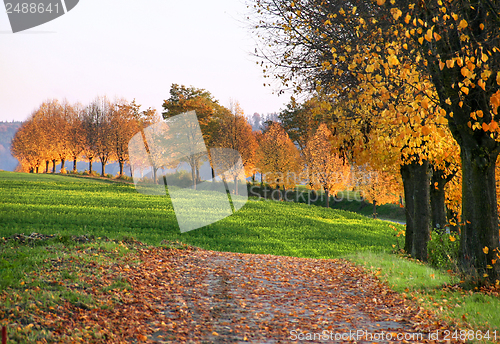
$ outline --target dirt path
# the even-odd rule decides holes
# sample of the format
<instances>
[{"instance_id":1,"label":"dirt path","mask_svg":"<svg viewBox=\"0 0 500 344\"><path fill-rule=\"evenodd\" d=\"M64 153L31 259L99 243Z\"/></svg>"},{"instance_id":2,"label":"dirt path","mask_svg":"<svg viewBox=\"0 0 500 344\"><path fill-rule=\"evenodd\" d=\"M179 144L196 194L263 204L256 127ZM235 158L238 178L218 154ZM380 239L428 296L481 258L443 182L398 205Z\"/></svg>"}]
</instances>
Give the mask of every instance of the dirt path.
<instances>
[{"instance_id":1,"label":"dirt path","mask_svg":"<svg viewBox=\"0 0 500 344\"><path fill-rule=\"evenodd\" d=\"M153 332L147 336L148 340L164 343L252 343L331 342L383 343L398 342L398 336L406 335L409 343L422 342L412 321L418 312L405 304L402 299L372 276L344 260L322 260L193 250L186 254L172 254L168 257L144 253L142 258L145 263L130 278L138 291L146 285L149 290L140 302L152 302L156 311L155 320L149 321Z\"/></svg>"},{"instance_id":2,"label":"dirt path","mask_svg":"<svg viewBox=\"0 0 500 344\"><path fill-rule=\"evenodd\" d=\"M96 272L84 282L92 288L73 285L73 289L91 294L96 301L93 307L66 302L59 307L33 313L34 320L41 328L52 329L61 343L301 343L428 343L428 332L436 329L429 314L392 291L371 274L344 260L327 260L216 252L191 248L175 249L143 246L113 265L101 266L92 263L89 269ZM115 281L126 281L130 286L126 288ZM76 264L70 259L66 264Z\"/></svg>"}]
</instances>

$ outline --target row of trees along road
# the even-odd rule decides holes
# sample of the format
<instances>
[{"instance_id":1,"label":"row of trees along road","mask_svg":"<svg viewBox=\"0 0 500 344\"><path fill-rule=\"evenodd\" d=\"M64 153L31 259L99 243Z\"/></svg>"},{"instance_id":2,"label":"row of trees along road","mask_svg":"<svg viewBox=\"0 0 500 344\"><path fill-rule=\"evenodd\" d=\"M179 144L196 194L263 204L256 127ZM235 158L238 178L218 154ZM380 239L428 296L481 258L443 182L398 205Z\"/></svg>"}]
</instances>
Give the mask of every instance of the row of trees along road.
<instances>
[{"instance_id":1,"label":"row of trees along road","mask_svg":"<svg viewBox=\"0 0 500 344\"><path fill-rule=\"evenodd\" d=\"M444 194L448 184L462 180L460 231L461 235L460 264L465 273L494 281L500 279L498 214L495 169L500 146L499 141L498 108L500 104L500 2L488 0L454 1L442 0L413 1L401 0L355 0L347 2L324 0L253 0L249 4L254 33L262 39L259 53L266 76L275 76L283 89L291 89L298 94L311 94L334 105L331 121L336 123L336 134L345 136L340 148L356 163L367 162L379 170L390 170L394 164L399 167L404 186L407 223L405 250L415 258L426 260L432 213L445 217Z\"/></svg>"},{"instance_id":2,"label":"row of trees along road","mask_svg":"<svg viewBox=\"0 0 500 344\"><path fill-rule=\"evenodd\" d=\"M331 107L328 103L312 100L301 106L293 102L277 118L281 123L270 121L266 123L264 132L252 130L238 102L231 101L229 108L221 106L207 90L173 84L170 91L170 97L164 101L162 114L164 120L188 111L196 112L206 146L229 148L240 152L247 176L255 175L259 171L270 186L283 190L295 187L298 183L307 181L312 190L323 189L326 194L355 186L373 203L384 203L396 200L401 184L387 172L379 171L370 178L366 178L366 169L356 174L346 156L346 151L341 151L345 137L334 132L338 128L326 118L331 115ZM61 170L65 170L65 162L71 158L75 173L77 160L88 161L90 173L94 160L102 163L101 175L105 176L105 165L112 161L118 161L122 176L124 164L128 161L128 143L133 136L147 127L161 120L154 109L140 110L140 105L122 100L111 102L105 97L99 97L86 106L53 100L44 102L23 124L15 136L12 145L13 155L18 159L23 170L37 173L42 172L40 167L45 164L45 173L49 172L50 162L54 173L57 162L61 161ZM204 155L195 155L184 159L191 165L193 186L200 182L199 169L204 160ZM158 168L171 166L160 166L164 159L144 158L145 166L153 163L154 181ZM219 165L228 170L237 162L225 158L227 166ZM312 111L319 117L311 121L307 111ZM330 197L326 197L326 207L329 202Z\"/></svg>"},{"instance_id":3,"label":"row of trees along road","mask_svg":"<svg viewBox=\"0 0 500 344\"><path fill-rule=\"evenodd\" d=\"M73 160L73 171L76 171L76 163L81 160L89 162L89 172L92 172L92 163L98 161L102 163L101 175L105 176L105 164L116 160L120 166L120 175L122 175L124 165L128 160L128 143L133 136L147 127L161 120L155 109L140 110L140 106L135 101L129 102L122 100L111 102L105 97L98 97L88 105L70 104L65 101L50 100L41 104L22 125L16 133L11 146L12 154L19 160L21 170L38 173L43 171L39 168L44 164L46 174L52 162L52 172L55 172L56 164L61 161L61 170L65 170L65 164L68 159ZM250 173L254 170L255 164L254 158L257 147L256 137L247 121L238 102L231 101L230 108L223 107L205 90L173 84L170 91L170 96L163 104L163 115L164 119L192 110L196 111L205 142L207 147L223 147L235 149L240 152L246 170ZM202 162L197 156L190 162L196 174L195 178L199 180L199 167ZM155 166L155 171L159 168L164 166Z\"/></svg>"},{"instance_id":4,"label":"row of trees along road","mask_svg":"<svg viewBox=\"0 0 500 344\"><path fill-rule=\"evenodd\" d=\"M13 139L11 149L13 156L17 158L20 163L21 170L40 173L40 167L45 163L45 172L49 172L49 166L52 162L52 172L55 172L56 164L61 161L61 170L65 171L66 160L73 160L73 172L77 170L77 161L84 160L89 163L89 172L92 172L92 163L98 161L102 163L101 173L104 177L106 164L112 161L118 161L120 168L120 175L123 174L123 167L128 158L128 142L141 126L149 125L155 121L155 110L151 109L140 111L140 106L133 101L129 103L123 100L111 102L105 97L99 97L86 106L79 104L70 104L65 101L50 100L42 103L20 127Z\"/></svg>"}]
</instances>

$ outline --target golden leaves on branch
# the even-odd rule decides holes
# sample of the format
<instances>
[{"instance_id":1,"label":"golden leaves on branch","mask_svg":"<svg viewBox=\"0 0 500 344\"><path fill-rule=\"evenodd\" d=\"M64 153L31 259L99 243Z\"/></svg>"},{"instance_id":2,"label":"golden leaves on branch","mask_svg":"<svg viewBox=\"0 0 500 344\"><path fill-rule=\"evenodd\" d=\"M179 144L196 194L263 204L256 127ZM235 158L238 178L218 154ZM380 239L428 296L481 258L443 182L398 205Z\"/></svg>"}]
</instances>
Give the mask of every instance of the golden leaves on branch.
<instances>
[{"instance_id":1,"label":"golden leaves on branch","mask_svg":"<svg viewBox=\"0 0 500 344\"><path fill-rule=\"evenodd\" d=\"M332 143L332 135L326 124L322 123L307 143L305 151L306 160L309 171L310 181L314 189L322 189L330 191L342 191L346 189L349 183L350 175L350 166L347 160L341 159L335 149Z\"/></svg>"},{"instance_id":2,"label":"golden leaves on branch","mask_svg":"<svg viewBox=\"0 0 500 344\"><path fill-rule=\"evenodd\" d=\"M263 135L256 153L256 167L260 170L264 177L264 181L274 187L280 186L286 188L292 188L297 184L296 175L298 175L302 169L302 161L298 150L280 124L275 121Z\"/></svg>"}]
</instances>

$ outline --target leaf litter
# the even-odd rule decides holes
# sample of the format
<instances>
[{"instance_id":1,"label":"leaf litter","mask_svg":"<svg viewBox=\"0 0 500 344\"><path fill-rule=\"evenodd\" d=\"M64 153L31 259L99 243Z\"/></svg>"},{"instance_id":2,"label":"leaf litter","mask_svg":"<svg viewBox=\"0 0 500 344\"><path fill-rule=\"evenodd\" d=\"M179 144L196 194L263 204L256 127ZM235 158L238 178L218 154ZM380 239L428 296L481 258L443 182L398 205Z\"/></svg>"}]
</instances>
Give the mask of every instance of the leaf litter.
<instances>
[{"instance_id":1,"label":"leaf litter","mask_svg":"<svg viewBox=\"0 0 500 344\"><path fill-rule=\"evenodd\" d=\"M443 328L443 324L432 320L432 314L394 292L374 276L360 267L342 259L313 259L210 251L191 247L174 248L140 246L110 266L100 266L94 262L87 263L100 274L87 275L85 292L91 294L97 305L65 302L58 307L32 309L31 319L36 328L51 329L56 342L84 343L291 343L307 336L328 334L330 339L307 340L306 343L333 342L334 336L363 330L372 335L384 333L401 334L423 334L423 339L416 342L428 342L427 333ZM396 340L369 340L365 337L343 339L335 342L376 343L403 343ZM124 285L116 285L117 280L124 281Z\"/></svg>"}]
</instances>

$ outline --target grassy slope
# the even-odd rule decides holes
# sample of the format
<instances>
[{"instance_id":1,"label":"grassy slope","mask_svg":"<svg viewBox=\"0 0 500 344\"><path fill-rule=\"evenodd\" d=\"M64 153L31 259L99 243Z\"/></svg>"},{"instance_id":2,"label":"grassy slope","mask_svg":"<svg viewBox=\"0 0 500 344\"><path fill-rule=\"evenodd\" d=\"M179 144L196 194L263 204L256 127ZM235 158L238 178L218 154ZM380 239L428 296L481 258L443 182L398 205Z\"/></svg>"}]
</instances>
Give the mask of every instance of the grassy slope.
<instances>
[{"instance_id":1,"label":"grassy slope","mask_svg":"<svg viewBox=\"0 0 500 344\"><path fill-rule=\"evenodd\" d=\"M149 244L159 244L163 239L180 241L213 250L274 254L318 258L346 257L372 270L396 290L410 299L416 300L426 308L434 310L443 318L459 324L461 319L465 319L460 326L468 325L476 329L500 329L500 319L496 316L500 303L499 298L477 293L443 289L442 285L456 282L450 276L423 265L386 253L395 242L394 232L386 222L368 219L360 215L344 211L292 203L251 200L235 215L204 228L181 234L177 225L171 204L166 197L146 196L137 193L132 185L110 181L52 175L35 175L0 172L0 237L7 237L15 233L39 233L69 235L90 234L112 238L134 237ZM0 288L17 286L26 272L43 264L41 259L51 258L59 244L55 243L49 254L45 248L20 247L0 252L0 278L6 282ZM61 245L61 253L66 248Z\"/></svg>"},{"instance_id":2,"label":"grassy slope","mask_svg":"<svg viewBox=\"0 0 500 344\"><path fill-rule=\"evenodd\" d=\"M137 193L132 185L102 180L96 180L54 175L35 175L0 172L0 234L5 237L17 233L69 234L76 235L88 234L113 238L129 236L150 244L159 244L163 239L180 241L208 249L249 253L268 253L301 257L330 258L362 250L380 251L389 250L394 241L393 232L386 222L370 220L363 216L344 211L293 203L251 200L236 214L206 227L181 234L178 227L171 203L168 198L159 196L148 196Z\"/></svg>"}]
</instances>

